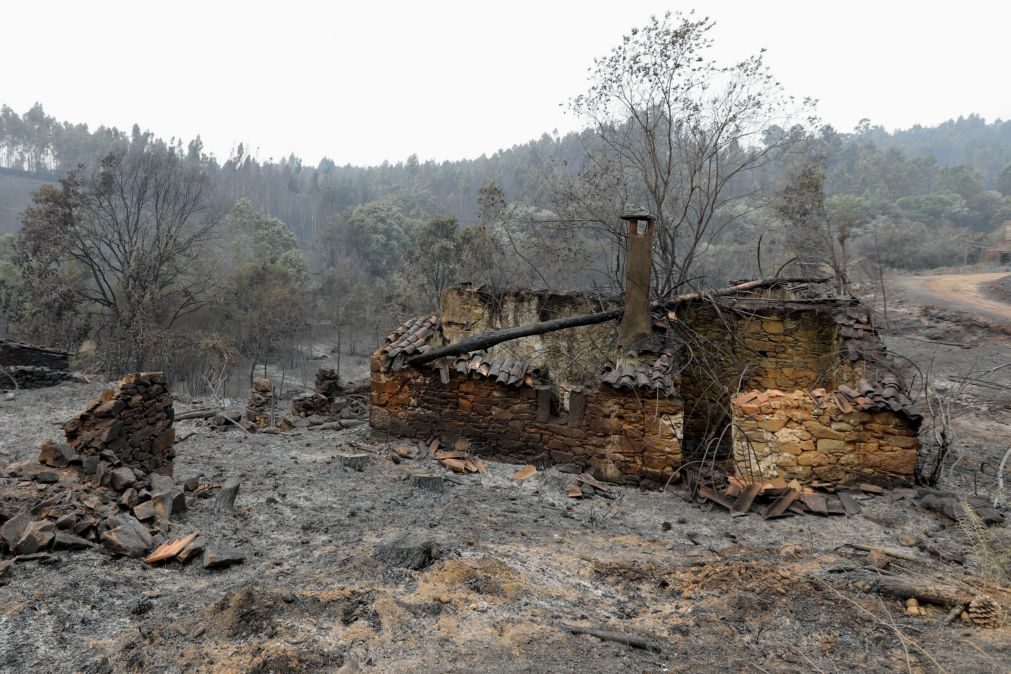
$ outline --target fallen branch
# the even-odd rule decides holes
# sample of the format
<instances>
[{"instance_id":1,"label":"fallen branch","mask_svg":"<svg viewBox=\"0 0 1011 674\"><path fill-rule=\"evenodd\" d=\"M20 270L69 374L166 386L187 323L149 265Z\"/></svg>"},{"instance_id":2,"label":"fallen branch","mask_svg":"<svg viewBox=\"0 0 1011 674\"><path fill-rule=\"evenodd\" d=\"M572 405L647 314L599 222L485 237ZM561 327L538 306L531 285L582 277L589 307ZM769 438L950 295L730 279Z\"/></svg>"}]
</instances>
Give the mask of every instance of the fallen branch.
<instances>
[{"instance_id":1,"label":"fallen branch","mask_svg":"<svg viewBox=\"0 0 1011 674\"><path fill-rule=\"evenodd\" d=\"M175 414L174 421L179 421L195 419L202 419L211 417L221 412L225 412L225 410L203 409L205 410L196 410L176 415Z\"/></svg>"},{"instance_id":2,"label":"fallen branch","mask_svg":"<svg viewBox=\"0 0 1011 674\"><path fill-rule=\"evenodd\" d=\"M648 640L638 636L617 632L595 628L577 626L559 622L558 627L574 634L584 634L593 636L602 640L614 642L645 650L659 651L660 650L655 644Z\"/></svg>"},{"instance_id":3,"label":"fallen branch","mask_svg":"<svg viewBox=\"0 0 1011 674\"><path fill-rule=\"evenodd\" d=\"M618 320L623 316L624 307L590 314L560 318L532 324L487 332L465 338L453 344L437 347L407 359L407 364L417 366L443 357L454 356L487 349L500 343L528 336L544 334L561 330ZM679 295L667 300L651 303L650 310L669 309L684 303L716 297L727 296L754 289L779 286L788 283L818 283L828 281L828 278L786 277L760 279L713 291L697 292Z\"/></svg>"},{"instance_id":4,"label":"fallen branch","mask_svg":"<svg viewBox=\"0 0 1011 674\"><path fill-rule=\"evenodd\" d=\"M871 552L876 550L879 552L894 558L914 562L919 561L915 555L898 550L887 548L883 548L862 544L851 543L846 545L854 549L866 552Z\"/></svg>"},{"instance_id":5,"label":"fallen branch","mask_svg":"<svg viewBox=\"0 0 1011 674\"><path fill-rule=\"evenodd\" d=\"M951 607L969 603L971 596L947 586L899 576L882 576L872 582L872 589L878 593L898 597L902 599L914 598L919 602Z\"/></svg>"}]
</instances>

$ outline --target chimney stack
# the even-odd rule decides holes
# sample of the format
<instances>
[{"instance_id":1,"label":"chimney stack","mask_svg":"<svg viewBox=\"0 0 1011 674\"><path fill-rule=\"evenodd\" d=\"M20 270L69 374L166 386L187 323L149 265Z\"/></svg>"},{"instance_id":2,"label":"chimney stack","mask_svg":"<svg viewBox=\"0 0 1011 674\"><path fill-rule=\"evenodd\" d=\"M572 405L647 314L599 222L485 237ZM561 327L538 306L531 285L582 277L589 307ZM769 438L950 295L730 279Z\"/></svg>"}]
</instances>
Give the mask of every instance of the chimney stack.
<instances>
[{"instance_id":1,"label":"chimney stack","mask_svg":"<svg viewBox=\"0 0 1011 674\"><path fill-rule=\"evenodd\" d=\"M619 345L624 349L634 349L652 336L649 305L651 274L653 227L655 218L647 212L637 211L621 216L628 224L624 313L622 319Z\"/></svg>"}]
</instances>

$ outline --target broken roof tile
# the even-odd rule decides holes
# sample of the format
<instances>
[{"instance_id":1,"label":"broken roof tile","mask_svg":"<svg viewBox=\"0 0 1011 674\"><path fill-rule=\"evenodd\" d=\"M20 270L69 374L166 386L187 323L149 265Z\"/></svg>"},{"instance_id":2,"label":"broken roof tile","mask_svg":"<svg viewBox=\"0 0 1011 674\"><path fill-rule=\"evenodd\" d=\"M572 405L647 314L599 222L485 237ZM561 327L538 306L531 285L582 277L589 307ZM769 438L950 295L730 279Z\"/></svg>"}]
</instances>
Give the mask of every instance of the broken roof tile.
<instances>
[{"instance_id":1,"label":"broken roof tile","mask_svg":"<svg viewBox=\"0 0 1011 674\"><path fill-rule=\"evenodd\" d=\"M673 355L668 352L662 354L653 361L636 366L629 364L617 368L606 366L600 376L600 381L610 385L616 389L642 389L659 392L669 396L675 394L672 375L673 367Z\"/></svg>"},{"instance_id":2,"label":"broken roof tile","mask_svg":"<svg viewBox=\"0 0 1011 674\"><path fill-rule=\"evenodd\" d=\"M408 357L430 350L433 346L428 342L441 331L441 324L437 316L431 315L426 317L415 318L406 322L387 335L385 344L379 351L382 369L386 370L403 368Z\"/></svg>"}]
</instances>

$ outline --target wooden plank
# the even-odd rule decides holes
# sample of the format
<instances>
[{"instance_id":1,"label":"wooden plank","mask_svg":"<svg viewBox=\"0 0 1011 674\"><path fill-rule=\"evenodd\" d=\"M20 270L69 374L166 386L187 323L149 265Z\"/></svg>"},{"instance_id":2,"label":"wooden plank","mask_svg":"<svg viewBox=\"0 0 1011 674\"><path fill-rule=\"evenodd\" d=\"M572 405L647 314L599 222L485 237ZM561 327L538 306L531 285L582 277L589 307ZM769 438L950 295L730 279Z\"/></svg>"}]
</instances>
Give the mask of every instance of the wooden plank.
<instances>
[{"instance_id":1,"label":"wooden plank","mask_svg":"<svg viewBox=\"0 0 1011 674\"><path fill-rule=\"evenodd\" d=\"M769 508L764 519L768 519L782 516L793 502L800 496L799 492L793 489L790 489L776 500Z\"/></svg>"},{"instance_id":2,"label":"wooden plank","mask_svg":"<svg viewBox=\"0 0 1011 674\"><path fill-rule=\"evenodd\" d=\"M761 490L761 484L754 483L745 487L735 501L731 510L731 516L737 516L746 515L749 511L755 498Z\"/></svg>"}]
</instances>

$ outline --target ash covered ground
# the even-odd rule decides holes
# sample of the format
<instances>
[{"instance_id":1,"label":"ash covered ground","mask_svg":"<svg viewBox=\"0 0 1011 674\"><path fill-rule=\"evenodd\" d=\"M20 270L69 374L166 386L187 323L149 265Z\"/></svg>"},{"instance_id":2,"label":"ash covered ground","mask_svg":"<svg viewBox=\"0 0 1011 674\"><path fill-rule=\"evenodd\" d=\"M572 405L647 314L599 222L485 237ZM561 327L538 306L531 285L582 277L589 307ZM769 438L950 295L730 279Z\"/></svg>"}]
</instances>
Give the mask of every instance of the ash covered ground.
<instances>
[{"instance_id":1,"label":"ash covered ground","mask_svg":"<svg viewBox=\"0 0 1011 674\"><path fill-rule=\"evenodd\" d=\"M692 502L678 484L661 493L613 486L614 499L573 500L564 495L572 476L551 468L521 482L511 479L518 467L487 460L489 474L453 475L429 458L401 459L363 428L340 431L299 431L286 435L215 431L202 420L179 422L175 478L213 484L236 477L241 484L234 512L214 513L214 492L187 494L188 510L172 519L177 533L199 532L206 541L237 548L245 562L209 571L196 562L149 566L140 560L112 557L101 548L53 553L40 561L15 562L0 577L0 668L4 671L100 672L519 671L754 671L777 672L844 671L1004 672L1011 661L1011 628L983 629L947 619L947 609L928 605L911 612L903 600L873 591L882 577L911 577L977 592L984 561L957 522L919 507L915 489L863 496L861 515L847 517L798 516L766 521L756 514L732 519L722 508ZM1006 437L1007 402L1001 390L962 386L952 378L982 358L995 358L1008 347L954 315L941 319L900 304L893 315L908 335L934 340L960 332L976 345L964 349L908 340L892 347L919 359L933 357L960 410L961 457L940 486L984 492L994 486L981 465L992 463ZM103 384L71 384L19 393L13 401L0 402L0 466L35 459L45 438L61 439L62 425L98 394ZM9 470L0 473L0 510L52 497L64 484L40 486ZM398 536L425 552L421 564L405 564L380 553ZM569 631L567 625L635 635L647 649ZM417 472L445 476L443 492L422 489L409 477ZM362 471L341 464L338 452L364 452L370 457ZM901 556L874 559L851 544L897 551ZM188 400L177 400L177 414L189 409ZM63 469L65 482L77 480L72 469Z\"/></svg>"}]
</instances>

